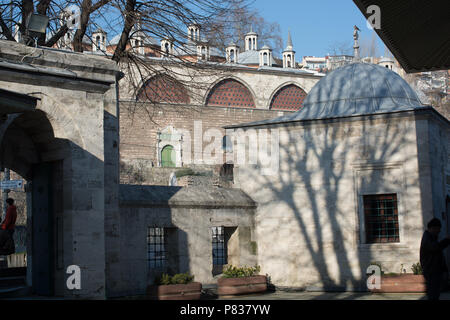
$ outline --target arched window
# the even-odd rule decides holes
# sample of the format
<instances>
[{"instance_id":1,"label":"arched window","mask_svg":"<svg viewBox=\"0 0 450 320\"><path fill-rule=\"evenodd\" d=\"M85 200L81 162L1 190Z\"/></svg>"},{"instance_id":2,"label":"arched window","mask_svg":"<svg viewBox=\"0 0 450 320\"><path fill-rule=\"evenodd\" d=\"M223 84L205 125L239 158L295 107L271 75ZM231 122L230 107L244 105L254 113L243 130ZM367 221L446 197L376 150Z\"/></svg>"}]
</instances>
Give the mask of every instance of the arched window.
<instances>
[{"instance_id":1,"label":"arched window","mask_svg":"<svg viewBox=\"0 0 450 320\"><path fill-rule=\"evenodd\" d=\"M263 54L263 63L264 65L268 65L268 55L265 51Z\"/></svg>"},{"instance_id":2,"label":"arched window","mask_svg":"<svg viewBox=\"0 0 450 320\"><path fill-rule=\"evenodd\" d=\"M190 100L188 93L185 87L178 81L166 75L162 74L161 75L157 75L146 81L142 88L139 91L137 95L137 101L141 101L160 102L166 103L189 104Z\"/></svg>"},{"instance_id":3,"label":"arched window","mask_svg":"<svg viewBox=\"0 0 450 320\"><path fill-rule=\"evenodd\" d=\"M226 106L231 107L254 108L255 106L253 97L249 89L239 82L233 79L226 79L219 82L210 92L207 99L206 104L208 106Z\"/></svg>"},{"instance_id":4,"label":"arched window","mask_svg":"<svg viewBox=\"0 0 450 320\"><path fill-rule=\"evenodd\" d=\"M165 43L165 53L168 54L169 54L169 44L167 43Z\"/></svg>"},{"instance_id":5,"label":"arched window","mask_svg":"<svg viewBox=\"0 0 450 320\"><path fill-rule=\"evenodd\" d=\"M164 167L176 167L176 153L172 145L167 145L162 149L161 154L161 166Z\"/></svg>"},{"instance_id":6,"label":"arched window","mask_svg":"<svg viewBox=\"0 0 450 320\"><path fill-rule=\"evenodd\" d=\"M303 102L307 94L304 90L299 87L295 85L291 84L284 87L279 90L274 96L272 100L270 105L270 109L293 111L299 110L303 106Z\"/></svg>"}]
</instances>

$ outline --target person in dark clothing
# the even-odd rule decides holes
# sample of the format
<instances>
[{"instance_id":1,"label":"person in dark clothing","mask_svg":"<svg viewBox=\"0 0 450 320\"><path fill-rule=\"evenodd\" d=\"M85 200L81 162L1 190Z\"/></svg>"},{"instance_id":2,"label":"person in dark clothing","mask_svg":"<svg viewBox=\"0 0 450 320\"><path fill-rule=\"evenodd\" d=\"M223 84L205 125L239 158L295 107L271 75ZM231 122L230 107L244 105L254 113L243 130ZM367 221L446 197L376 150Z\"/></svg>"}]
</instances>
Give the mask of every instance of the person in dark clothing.
<instances>
[{"instance_id":1,"label":"person in dark clothing","mask_svg":"<svg viewBox=\"0 0 450 320\"><path fill-rule=\"evenodd\" d=\"M13 236L15 228L15 224L17 217L17 212L16 207L12 198L8 198L6 201L7 205L7 210L4 221L0 225L0 255L7 255L11 254L15 252Z\"/></svg>"},{"instance_id":2,"label":"person in dark clothing","mask_svg":"<svg viewBox=\"0 0 450 320\"><path fill-rule=\"evenodd\" d=\"M426 230L423 235L420 248L420 262L426 282L426 286L427 296L429 300L439 300L443 276L448 270L445 261L443 251L450 243L450 236L448 236L440 242L438 240L438 236L441 230L441 223L439 219L433 218L428 224Z\"/></svg>"}]
</instances>

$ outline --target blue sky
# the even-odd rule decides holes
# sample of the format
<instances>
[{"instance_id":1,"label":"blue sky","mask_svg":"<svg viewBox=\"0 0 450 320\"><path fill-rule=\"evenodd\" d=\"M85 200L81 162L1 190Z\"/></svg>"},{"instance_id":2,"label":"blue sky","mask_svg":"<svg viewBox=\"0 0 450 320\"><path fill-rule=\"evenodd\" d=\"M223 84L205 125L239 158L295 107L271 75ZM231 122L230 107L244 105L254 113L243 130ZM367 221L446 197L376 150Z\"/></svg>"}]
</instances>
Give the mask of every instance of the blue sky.
<instances>
[{"instance_id":1,"label":"blue sky","mask_svg":"<svg viewBox=\"0 0 450 320\"><path fill-rule=\"evenodd\" d=\"M280 25L284 43L283 48L286 44L288 30L291 30L292 37L294 48L296 52L296 60L301 60L301 57L306 55L317 56L323 56L331 53L329 47L339 43L348 42L352 47L353 43L353 26L356 25L361 29L360 38L361 45L370 43L375 32L367 28L364 17L352 0L255 0L252 6L258 9L261 16L270 22L276 22ZM385 46L376 34L378 52L381 57L385 52Z\"/></svg>"}]
</instances>

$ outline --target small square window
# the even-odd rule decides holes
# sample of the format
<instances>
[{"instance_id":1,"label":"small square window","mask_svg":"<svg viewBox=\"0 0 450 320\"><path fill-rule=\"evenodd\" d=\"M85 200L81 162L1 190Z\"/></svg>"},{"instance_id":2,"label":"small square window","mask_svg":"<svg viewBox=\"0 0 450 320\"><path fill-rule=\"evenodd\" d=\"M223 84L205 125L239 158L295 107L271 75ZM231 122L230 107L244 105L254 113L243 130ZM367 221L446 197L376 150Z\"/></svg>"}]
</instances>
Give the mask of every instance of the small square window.
<instances>
[{"instance_id":1,"label":"small square window","mask_svg":"<svg viewBox=\"0 0 450 320\"><path fill-rule=\"evenodd\" d=\"M366 243L385 243L400 242L399 233L398 211L397 202L397 194L384 194L382 195L364 195L363 198L366 233Z\"/></svg>"}]
</instances>

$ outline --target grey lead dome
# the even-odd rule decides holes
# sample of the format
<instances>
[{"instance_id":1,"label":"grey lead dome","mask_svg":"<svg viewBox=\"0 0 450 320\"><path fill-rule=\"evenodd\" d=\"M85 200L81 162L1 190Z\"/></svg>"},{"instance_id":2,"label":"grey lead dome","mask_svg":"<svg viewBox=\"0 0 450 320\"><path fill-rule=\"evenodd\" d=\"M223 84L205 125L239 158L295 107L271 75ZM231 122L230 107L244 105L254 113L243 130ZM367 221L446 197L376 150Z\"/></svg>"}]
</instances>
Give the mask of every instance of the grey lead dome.
<instances>
[{"instance_id":1,"label":"grey lead dome","mask_svg":"<svg viewBox=\"0 0 450 320\"><path fill-rule=\"evenodd\" d=\"M408 110L423 107L417 95L407 82L396 73L384 67L378 65L362 63L354 63L339 68L335 70L321 80L315 85L307 96L303 104L303 108L294 114L294 119L311 119L337 117L356 115L381 113L393 111Z\"/></svg>"}]
</instances>

